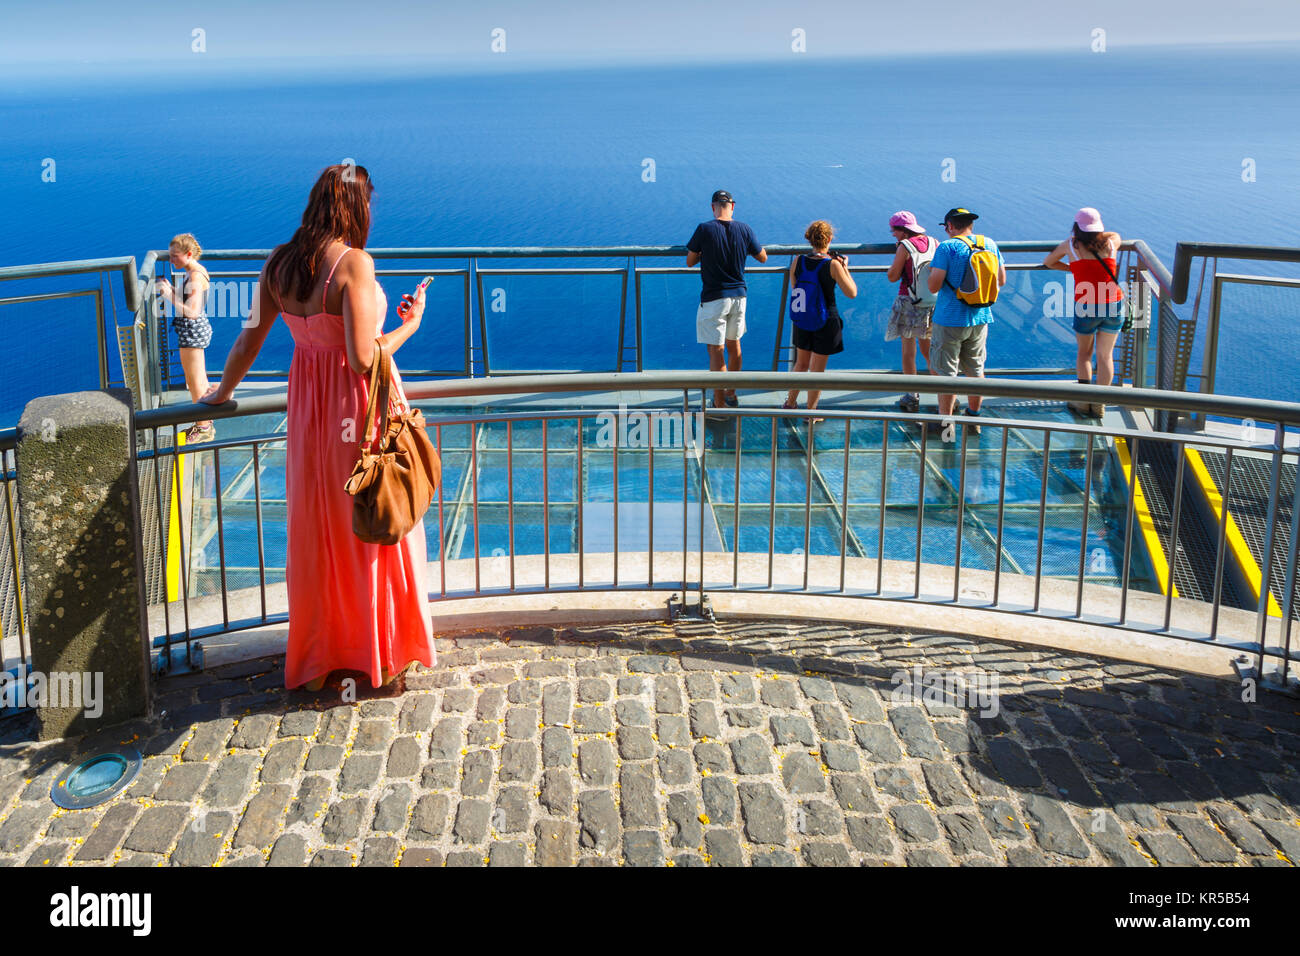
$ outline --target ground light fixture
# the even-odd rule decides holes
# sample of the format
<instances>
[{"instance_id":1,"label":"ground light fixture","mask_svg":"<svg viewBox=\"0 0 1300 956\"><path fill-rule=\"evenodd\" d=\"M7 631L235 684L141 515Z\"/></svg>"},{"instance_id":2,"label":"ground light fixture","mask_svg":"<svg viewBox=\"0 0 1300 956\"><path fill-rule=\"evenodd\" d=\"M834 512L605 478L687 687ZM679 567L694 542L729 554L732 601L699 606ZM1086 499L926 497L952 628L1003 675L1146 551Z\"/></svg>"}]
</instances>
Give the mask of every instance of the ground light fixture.
<instances>
[{"instance_id":1,"label":"ground light fixture","mask_svg":"<svg viewBox=\"0 0 1300 956\"><path fill-rule=\"evenodd\" d=\"M111 799L127 787L139 773L142 761L141 755L136 749L127 747L117 751L110 751L94 755L65 770L51 787L51 799L56 806L65 809L83 809L99 805Z\"/></svg>"}]
</instances>

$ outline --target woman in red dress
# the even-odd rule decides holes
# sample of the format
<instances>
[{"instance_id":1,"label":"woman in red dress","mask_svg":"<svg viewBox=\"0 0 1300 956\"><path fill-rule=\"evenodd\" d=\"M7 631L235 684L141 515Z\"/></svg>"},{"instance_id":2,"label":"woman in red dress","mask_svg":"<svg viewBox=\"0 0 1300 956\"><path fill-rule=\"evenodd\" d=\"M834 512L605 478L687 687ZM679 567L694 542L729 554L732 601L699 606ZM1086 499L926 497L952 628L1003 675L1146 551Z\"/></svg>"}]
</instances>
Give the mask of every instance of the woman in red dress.
<instances>
[{"instance_id":1,"label":"woman in red dress","mask_svg":"<svg viewBox=\"0 0 1300 956\"><path fill-rule=\"evenodd\" d=\"M288 635L285 686L319 690L332 670L352 670L369 674L373 687L386 683L415 661L432 667L434 654L428 599L425 535L419 524L397 545L363 543L352 531L353 500L343 488L358 457L377 336L393 354L419 329L424 307L424 291L409 299L410 314L400 327L382 335L387 300L375 276L373 259L364 250L370 228L370 197L374 187L364 166L328 166L313 186L301 225L289 242L274 249L262 270L253 318L232 346L220 382L201 400L212 405L228 401L258 354L277 315L283 315L295 342L288 383L286 460ZM395 401L406 404L399 374L393 367Z\"/></svg>"}]
</instances>

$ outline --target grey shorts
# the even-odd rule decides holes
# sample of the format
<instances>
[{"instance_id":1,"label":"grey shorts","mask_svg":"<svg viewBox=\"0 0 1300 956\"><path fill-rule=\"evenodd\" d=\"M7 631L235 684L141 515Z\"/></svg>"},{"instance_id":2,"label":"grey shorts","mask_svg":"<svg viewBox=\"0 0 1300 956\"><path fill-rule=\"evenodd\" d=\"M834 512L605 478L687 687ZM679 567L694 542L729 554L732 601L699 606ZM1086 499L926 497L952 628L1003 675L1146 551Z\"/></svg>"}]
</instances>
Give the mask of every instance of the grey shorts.
<instances>
[{"instance_id":1,"label":"grey shorts","mask_svg":"<svg viewBox=\"0 0 1300 956\"><path fill-rule=\"evenodd\" d=\"M931 341L930 364L936 374L942 376L957 376L959 368L962 374L972 377L982 377L986 355L987 324L962 327L945 326L934 324L931 328Z\"/></svg>"}]
</instances>

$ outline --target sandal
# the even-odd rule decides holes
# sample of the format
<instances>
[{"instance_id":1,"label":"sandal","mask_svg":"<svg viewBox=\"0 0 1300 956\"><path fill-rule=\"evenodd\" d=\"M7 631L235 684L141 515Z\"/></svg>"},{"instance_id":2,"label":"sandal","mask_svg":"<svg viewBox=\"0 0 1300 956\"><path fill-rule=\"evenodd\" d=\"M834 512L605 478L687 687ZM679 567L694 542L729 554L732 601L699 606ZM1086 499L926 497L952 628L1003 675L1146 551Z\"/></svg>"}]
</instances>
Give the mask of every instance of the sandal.
<instances>
[{"instance_id":1,"label":"sandal","mask_svg":"<svg viewBox=\"0 0 1300 956\"><path fill-rule=\"evenodd\" d=\"M781 407L787 410L792 410L797 408L797 403L793 402L787 398L783 403Z\"/></svg>"},{"instance_id":2,"label":"sandal","mask_svg":"<svg viewBox=\"0 0 1300 956\"><path fill-rule=\"evenodd\" d=\"M399 671L392 673L381 667L381 685L386 687L392 685L397 679L405 676L413 669L417 661L411 661Z\"/></svg>"}]
</instances>

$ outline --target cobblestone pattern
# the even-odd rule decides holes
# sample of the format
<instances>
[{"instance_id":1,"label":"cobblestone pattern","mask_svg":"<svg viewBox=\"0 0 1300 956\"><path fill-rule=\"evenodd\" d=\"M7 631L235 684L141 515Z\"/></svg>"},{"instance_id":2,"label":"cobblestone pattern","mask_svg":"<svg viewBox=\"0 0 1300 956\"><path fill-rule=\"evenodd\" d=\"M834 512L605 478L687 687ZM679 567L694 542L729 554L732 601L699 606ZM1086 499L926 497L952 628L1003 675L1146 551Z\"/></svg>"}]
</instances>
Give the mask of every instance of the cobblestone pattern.
<instances>
[{"instance_id":1,"label":"cobblestone pattern","mask_svg":"<svg viewBox=\"0 0 1300 956\"><path fill-rule=\"evenodd\" d=\"M678 623L560 630L540 628L440 637L438 667L409 674L402 689L373 691L362 681L359 701L342 703L338 685L318 695L283 690L283 658L261 659L168 679L160 685L160 717L42 746L20 718L0 727L0 865L271 865L376 866L651 865L1289 865L1300 858L1300 710L1293 699L1268 694L1244 704L1236 684L1042 650L842 625ZM69 761L120 741L135 744L146 757L140 775L124 793L97 809L61 812L48 799L49 786ZM896 675L913 671L999 680L998 713L909 690Z\"/></svg>"}]
</instances>

